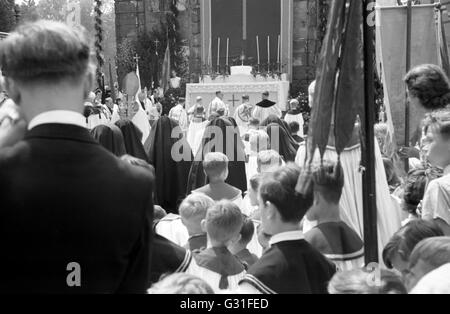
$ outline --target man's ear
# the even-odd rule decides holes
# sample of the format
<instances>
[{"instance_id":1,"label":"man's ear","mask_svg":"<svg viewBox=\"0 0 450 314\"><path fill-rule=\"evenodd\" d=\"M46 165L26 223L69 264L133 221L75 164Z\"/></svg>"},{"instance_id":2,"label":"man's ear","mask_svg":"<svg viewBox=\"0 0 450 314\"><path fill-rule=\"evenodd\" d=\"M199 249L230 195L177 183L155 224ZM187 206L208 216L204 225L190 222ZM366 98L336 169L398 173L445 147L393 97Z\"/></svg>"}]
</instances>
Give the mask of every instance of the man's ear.
<instances>
[{"instance_id":1,"label":"man's ear","mask_svg":"<svg viewBox=\"0 0 450 314\"><path fill-rule=\"evenodd\" d=\"M21 95L20 90L17 83L12 79L8 77L5 77L4 83L5 87L6 92L7 90L8 95L14 102L16 104L20 106L21 99Z\"/></svg>"},{"instance_id":2,"label":"man's ear","mask_svg":"<svg viewBox=\"0 0 450 314\"><path fill-rule=\"evenodd\" d=\"M269 220L274 220L277 216L279 214L277 209L275 205L270 202L266 202L265 205L267 209L266 210L266 215Z\"/></svg>"},{"instance_id":3,"label":"man's ear","mask_svg":"<svg viewBox=\"0 0 450 314\"><path fill-rule=\"evenodd\" d=\"M206 227L206 221L204 218L201 222L201 230L206 233L207 232Z\"/></svg>"},{"instance_id":4,"label":"man's ear","mask_svg":"<svg viewBox=\"0 0 450 314\"><path fill-rule=\"evenodd\" d=\"M242 237L240 233L238 234L234 237L231 239L232 244L234 244L238 243L241 239Z\"/></svg>"}]
</instances>

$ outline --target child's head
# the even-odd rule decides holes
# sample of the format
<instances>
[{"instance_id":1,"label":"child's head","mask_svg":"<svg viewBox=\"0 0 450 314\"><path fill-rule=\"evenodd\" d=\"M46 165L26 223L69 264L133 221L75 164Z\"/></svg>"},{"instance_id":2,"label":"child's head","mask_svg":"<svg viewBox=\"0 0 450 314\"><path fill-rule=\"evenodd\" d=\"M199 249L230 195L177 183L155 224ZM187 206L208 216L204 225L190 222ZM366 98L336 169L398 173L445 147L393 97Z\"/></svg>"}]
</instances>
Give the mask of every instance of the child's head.
<instances>
[{"instance_id":1,"label":"child's head","mask_svg":"<svg viewBox=\"0 0 450 314\"><path fill-rule=\"evenodd\" d=\"M261 214L261 219L263 227L265 233L272 235L279 233L289 227L299 226L302 219L313 203L313 195L303 195L297 192L296 188L300 173L300 169L295 164L291 163L276 170L275 172L267 174L263 177L259 190L259 207Z\"/></svg>"},{"instance_id":2,"label":"child's head","mask_svg":"<svg viewBox=\"0 0 450 314\"><path fill-rule=\"evenodd\" d=\"M279 153L274 150L266 150L258 153L257 160L257 171L261 174L273 172L276 169L282 165L283 161Z\"/></svg>"},{"instance_id":3,"label":"child's head","mask_svg":"<svg viewBox=\"0 0 450 314\"><path fill-rule=\"evenodd\" d=\"M205 157L203 163L203 168L210 182L226 181L228 174L228 166L229 160L227 156L221 153L216 152L212 153L208 153Z\"/></svg>"},{"instance_id":4,"label":"child's head","mask_svg":"<svg viewBox=\"0 0 450 314\"><path fill-rule=\"evenodd\" d=\"M238 206L228 201L221 201L207 210L206 218L202 222L202 229L207 233L209 244L214 247L223 246L229 247L228 246L240 240L240 233L243 223L243 216Z\"/></svg>"},{"instance_id":5,"label":"child's head","mask_svg":"<svg viewBox=\"0 0 450 314\"><path fill-rule=\"evenodd\" d=\"M214 206L214 201L209 197L203 194L195 193L190 195L185 199L184 199L179 208L179 213L181 217L183 223L187 229L190 235L203 233L201 226L201 222L205 219L206 215L208 209Z\"/></svg>"},{"instance_id":6,"label":"child's head","mask_svg":"<svg viewBox=\"0 0 450 314\"><path fill-rule=\"evenodd\" d=\"M383 261L388 268L394 268L399 272L404 274L407 271L410 258L412 252L418 243L425 239L434 237L443 236L444 234L437 224L433 221L415 220L410 222L394 234L383 250Z\"/></svg>"},{"instance_id":7,"label":"child's head","mask_svg":"<svg viewBox=\"0 0 450 314\"><path fill-rule=\"evenodd\" d=\"M243 224L240 233L240 240L236 242L230 247L230 251L234 254L238 254L241 250L245 249L252 239L255 233L255 229L254 225L253 220L248 217L244 215L243 216Z\"/></svg>"},{"instance_id":8,"label":"child's head","mask_svg":"<svg viewBox=\"0 0 450 314\"><path fill-rule=\"evenodd\" d=\"M250 187L248 193L249 198L252 206L257 206L258 204L258 191L261 179L261 175L257 174L250 179Z\"/></svg>"},{"instance_id":9,"label":"child's head","mask_svg":"<svg viewBox=\"0 0 450 314\"><path fill-rule=\"evenodd\" d=\"M418 217L417 209L424 196L425 190L428 180L427 174L425 169L415 169L410 171L407 177L406 181L404 185L404 192L402 206L404 210L413 216Z\"/></svg>"},{"instance_id":10,"label":"child's head","mask_svg":"<svg viewBox=\"0 0 450 314\"><path fill-rule=\"evenodd\" d=\"M291 134L297 134L299 132L300 128L300 126L298 122L294 121L293 121L289 123L290 131L291 129Z\"/></svg>"},{"instance_id":11,"label":"child's head","mask_svg":"<svg viewBox=\"0 0 450 314\"><path fill-rule=\"evenodd\" d=\"M175 273L162 278L159 282L154 284L148 291L149 294L214 294L213 289L203 280L195 276L184 273Z\"/></svg>"},{"instance_id":12,"label":"child's head","mask_svg":"<svg viewBox=\"0 0 450 314\"><path fill-rule=\"evenodd\" d=\"M326 217L339 217L339 204L344 184L344 174L341 165L330 161L324 161L324 163L314 168L312 173L312 177L314 189L313 193L314 197L314 203L318 205L311 209L308 213L308 220L319 220Z\"/></svg>"}]
</instances>

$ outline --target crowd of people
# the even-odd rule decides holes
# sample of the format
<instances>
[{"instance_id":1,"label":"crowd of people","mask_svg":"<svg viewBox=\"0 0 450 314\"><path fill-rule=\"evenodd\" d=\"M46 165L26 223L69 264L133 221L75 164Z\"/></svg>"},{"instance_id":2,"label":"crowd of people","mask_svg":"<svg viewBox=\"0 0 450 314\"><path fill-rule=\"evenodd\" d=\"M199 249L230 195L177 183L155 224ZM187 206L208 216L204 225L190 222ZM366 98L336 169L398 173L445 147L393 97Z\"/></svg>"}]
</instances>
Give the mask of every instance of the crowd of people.
<instances>
[{"instance_id":1,"label":"crowd of people","mask_svg":"<svg viewBox=\"0 0 450 314\"><path fill-rule=\"evenodd\" d=\"M424 107L429 111L418 131L417 142L393 155L384 123L375 126L378 143L375 150L378 241L380 262L377 267L365 268L360 135L358 122L346 149L338 157L332 135L324 156L314 156L311 168L305 166L308 133L307 118L298 98L290 100L288 111L283 113L265 91L259 104L251 104L247 95L234 113L223 101L223 94L218 90L214 100L206 106L200 96L188 109L184 98L160 95L143 90L132 100L115 86L105 94L100 90L93 90L94 80L89 41L83 33L56 22L38 21L21 26L0 43L0 67L3 75L0 108L0 243L4 253L0 261L0 293L101 293L202 294L225 293L261 294L367 294L450 293L450 108L450 82L441 69L433 64L415 67L405 78L411 105ZM299 190L298 179L305 176L311 181ZM403 161L409 162L410 170L407 174L401 172ZM309 92L309 105L314 101L314 82Z\"/></svg>"}]
</instances>

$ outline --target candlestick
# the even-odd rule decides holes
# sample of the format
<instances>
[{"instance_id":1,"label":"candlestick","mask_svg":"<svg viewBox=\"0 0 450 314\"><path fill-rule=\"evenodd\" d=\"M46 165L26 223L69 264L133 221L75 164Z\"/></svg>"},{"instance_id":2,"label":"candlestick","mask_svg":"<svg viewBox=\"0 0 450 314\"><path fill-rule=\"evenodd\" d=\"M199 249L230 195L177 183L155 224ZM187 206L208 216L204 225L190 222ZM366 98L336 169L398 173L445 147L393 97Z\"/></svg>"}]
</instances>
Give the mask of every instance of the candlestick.
<instances>
[{"instance_id":1,"label":"candlestick","mask_svg":"<svg viewBox=\"0 0 450 314\"><path fill-rule=\"evenodd\" d=\"M259 67L260 64L260 53L259 40L259 36L256 36L257 48L257 61Z\"/></svg>"},{"instance_id":2,"label":"candlestick","mask_svg":"<svg viewBox=\"0 0 450 314\"><path fill-rule=\"evenodd\" d=\"M210 37L209 43L208 54L207 65L208 67L212 66L212 40Z\"/></svg>"}]
</instances>

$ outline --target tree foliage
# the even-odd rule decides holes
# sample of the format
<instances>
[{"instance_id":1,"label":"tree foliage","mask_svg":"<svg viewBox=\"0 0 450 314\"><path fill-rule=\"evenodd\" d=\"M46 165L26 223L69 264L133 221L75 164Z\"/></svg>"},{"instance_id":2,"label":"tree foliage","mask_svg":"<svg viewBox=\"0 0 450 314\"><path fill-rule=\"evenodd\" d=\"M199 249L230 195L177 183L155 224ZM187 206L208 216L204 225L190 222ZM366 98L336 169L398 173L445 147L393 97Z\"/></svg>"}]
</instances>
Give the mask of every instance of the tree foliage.
<instances>
[{"instance_id":1,"label":"tree foliage","mask_svg":"<svg viewBox=\"0 0 450 314\"><path fill-rule=\"evenodd\" d=\"M14 6L14 0L0 0L0 32L9 32L13 29L15 25Z\"/></svg>"}]
</instances>

